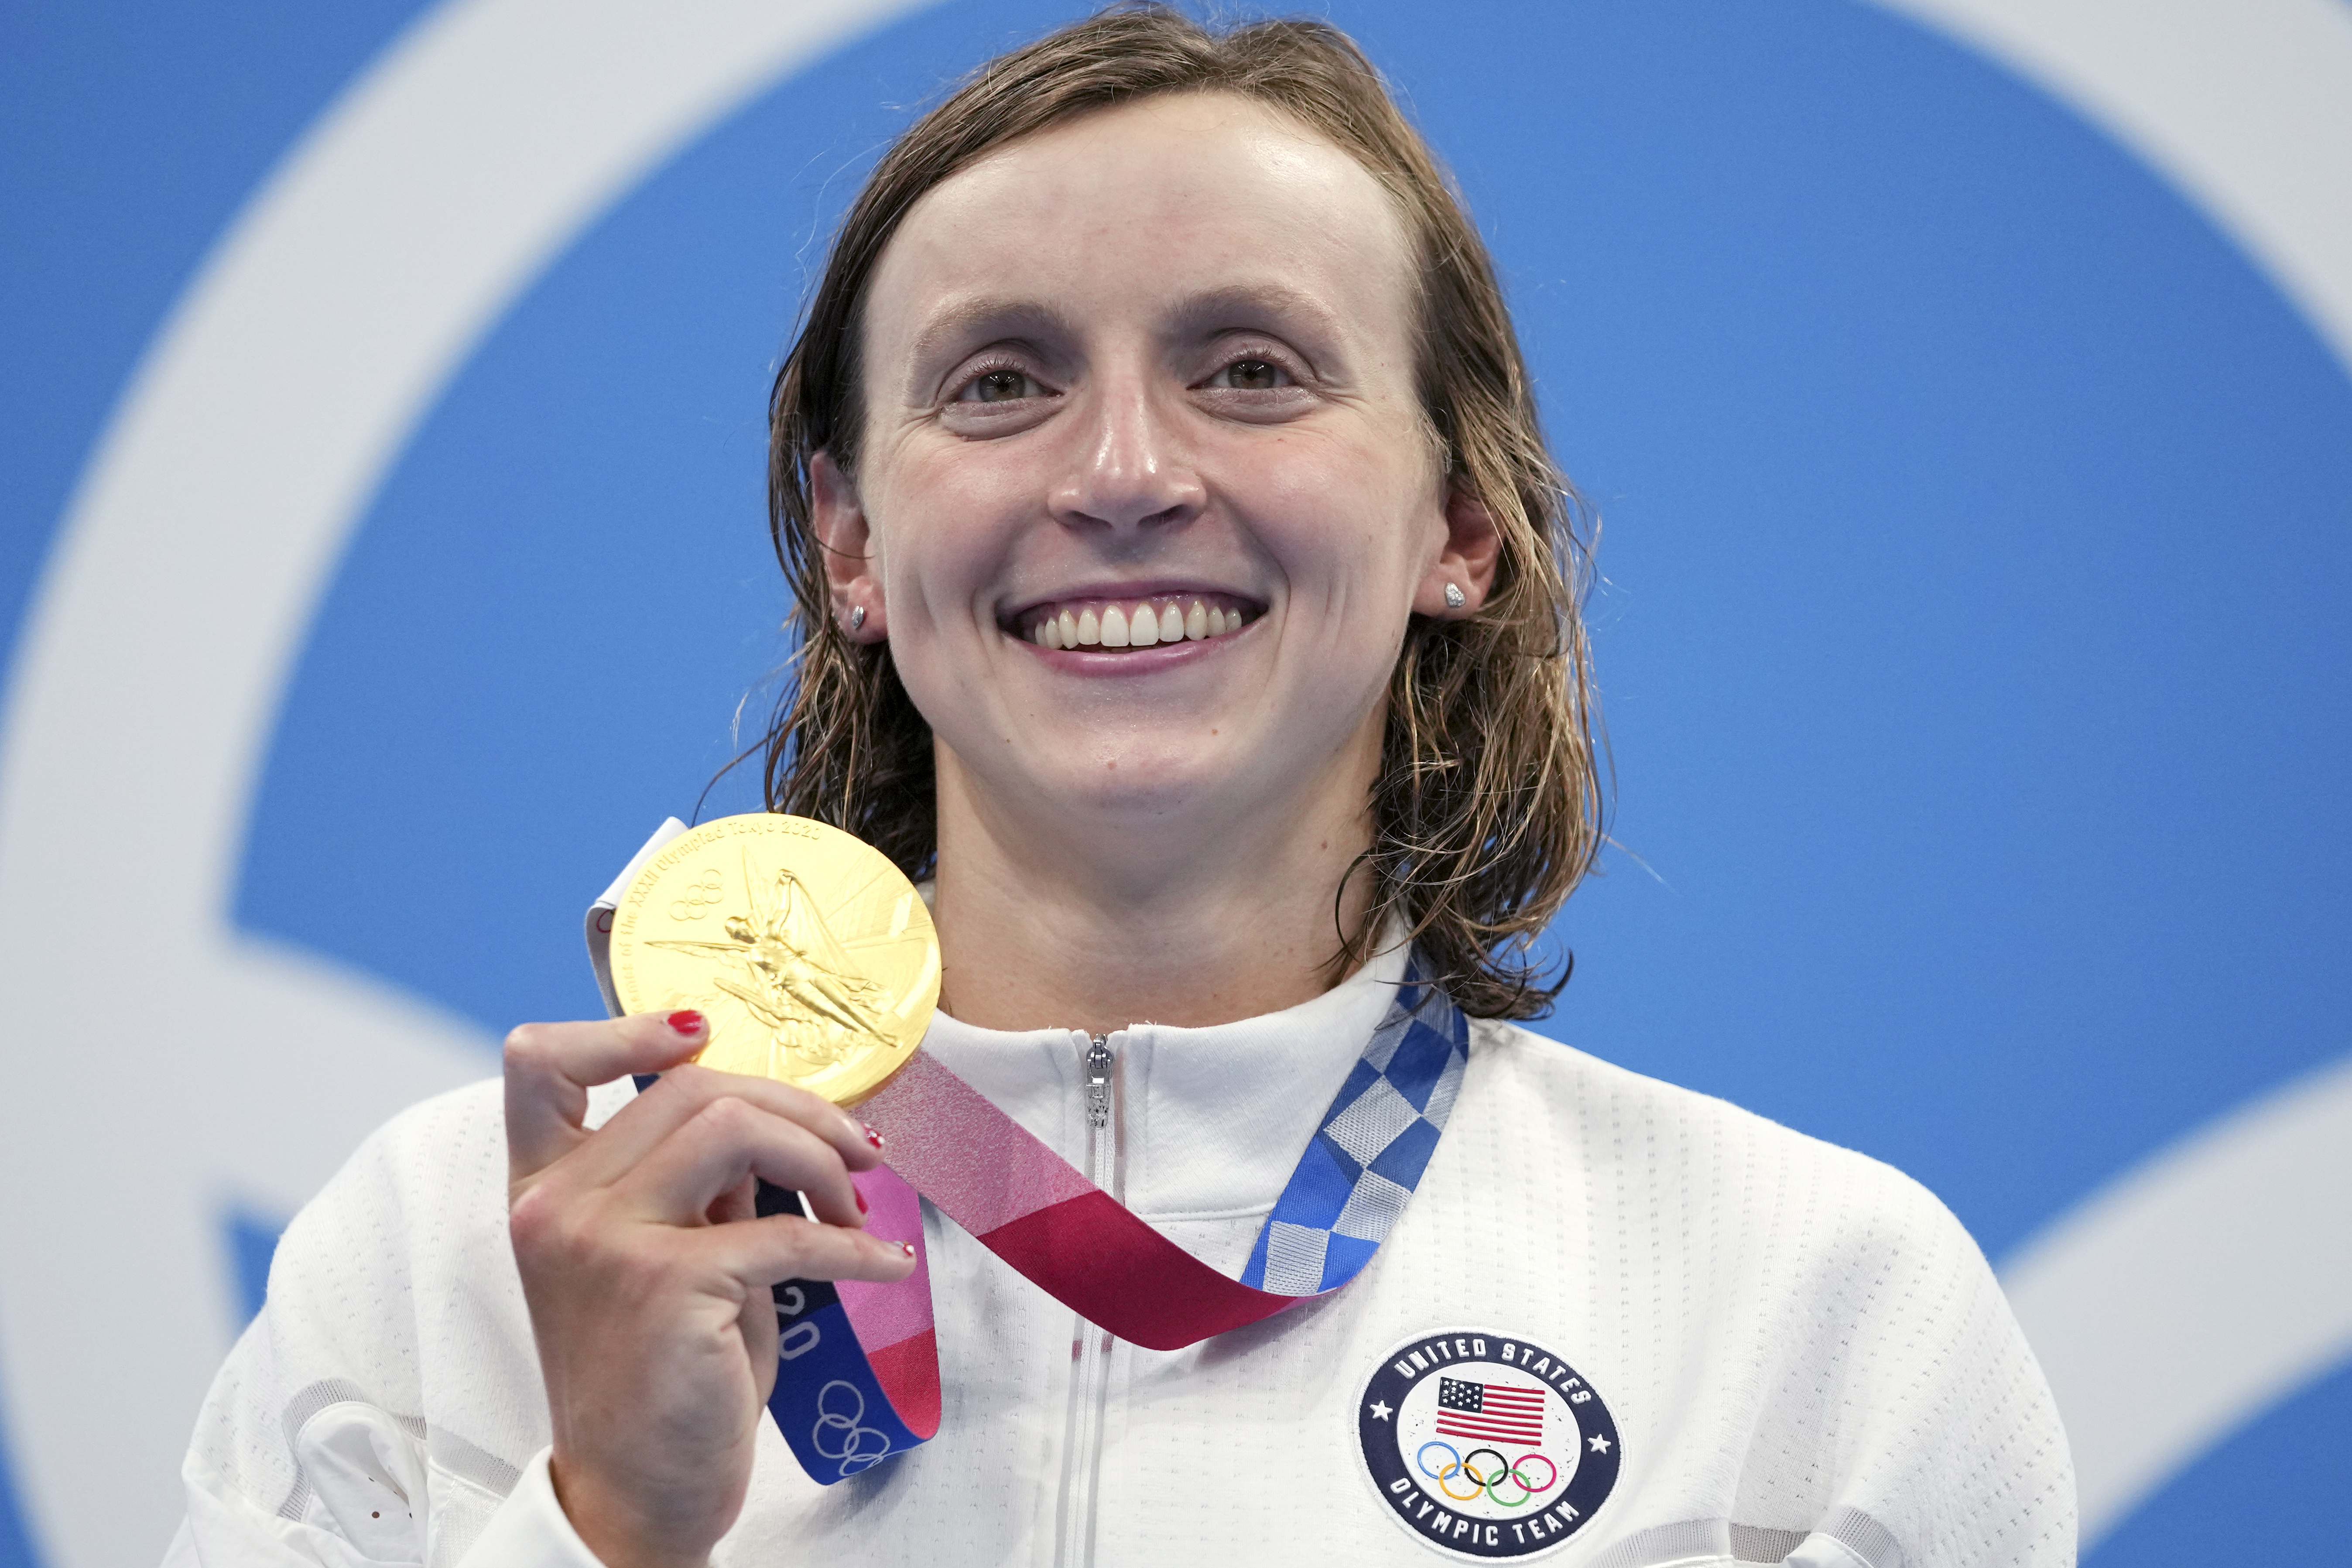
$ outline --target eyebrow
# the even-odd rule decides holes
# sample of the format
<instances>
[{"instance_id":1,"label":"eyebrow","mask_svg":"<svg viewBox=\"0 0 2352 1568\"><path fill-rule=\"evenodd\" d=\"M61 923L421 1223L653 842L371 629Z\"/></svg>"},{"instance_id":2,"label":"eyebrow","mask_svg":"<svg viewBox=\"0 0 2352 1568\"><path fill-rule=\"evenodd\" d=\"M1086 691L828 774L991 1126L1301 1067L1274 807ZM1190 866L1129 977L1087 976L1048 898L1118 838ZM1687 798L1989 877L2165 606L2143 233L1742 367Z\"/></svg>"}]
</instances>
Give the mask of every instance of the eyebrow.
<instances>
[{"instance_id":1,"label":"eyebrow","mask_svg":"<svg viewBox=\"0 0 2352 1568\"><path fill-rule=\"evenodd\" d=\"M1189 297L1176 310L1172 320L1179 337L1201 337L1221 331L1255 327L1271 316L1303 317L1315 330L1334 342L1339 337L1339 321L1321 301L1310 294L1277 281L1268 282L1235 285Z\"/></svg>"},{"instance_id":2,"label":"eyebrow","mask_svg":"<svg viewBox=\"0 0 2352 1568\"><path fill-rule=\"evenodd\" d=\"M976 296L950 302L927 321L915 338L911 363L919 377L954 344L961 358L962 341L982 336L991 342L1005 339L1034 339L1076 336L1074 325L1059 311L1039 300L1013 297Z\"/></svg>"},{"instance_id":3,"label":"eyebrow","mask_svg":"<svg viewBox=\"0 0 2352 1568\"><path fill-rule=\"evenodd\" d=\"M973 339L1036 341L1079 336L1076 324L1057 308L1038 299L1013 296L973 296L948 303L925 322L914 340L911 363L921 379L951 353L960 359ZM1215 289L1181 300L1167 320L1171 335L1181 341L1206 337L1229 330L1267 330L1276 317L1301 318L1335 348L1340 337L1339 319L1315 296L1275 279Z\"/></svg>"}]
</instances>

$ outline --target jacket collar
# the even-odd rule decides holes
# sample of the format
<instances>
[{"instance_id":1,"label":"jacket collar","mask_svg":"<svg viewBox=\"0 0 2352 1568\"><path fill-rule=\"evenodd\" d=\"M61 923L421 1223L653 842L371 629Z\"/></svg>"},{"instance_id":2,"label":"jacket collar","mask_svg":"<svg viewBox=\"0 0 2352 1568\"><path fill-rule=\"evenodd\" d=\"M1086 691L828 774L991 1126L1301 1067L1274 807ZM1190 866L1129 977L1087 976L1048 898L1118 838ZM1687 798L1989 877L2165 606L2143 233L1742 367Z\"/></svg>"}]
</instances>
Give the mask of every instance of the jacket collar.
<instances>
[{"instance_id":1,"label":"jacket collar","mask_svg":"<svg viewBox=\"0 0 2352 1568\"><path fill-rule=\"evenodd\" d=\"M1106 1037L1113 1057L1113 1122L1103 1143L1090 1149L1084 1064L1089 1037L1075 1030L999 1031L978 1028L939 1012L923 1043L934 1058L1139 1215L1153 1222L1239 1220L1268 1211L1392 1000L1405 971L1408 949L1393 941L1346 981L1310 1001L1276 1013L1201 1029L1138 1023Z\"/></svg>"}]
</instances>

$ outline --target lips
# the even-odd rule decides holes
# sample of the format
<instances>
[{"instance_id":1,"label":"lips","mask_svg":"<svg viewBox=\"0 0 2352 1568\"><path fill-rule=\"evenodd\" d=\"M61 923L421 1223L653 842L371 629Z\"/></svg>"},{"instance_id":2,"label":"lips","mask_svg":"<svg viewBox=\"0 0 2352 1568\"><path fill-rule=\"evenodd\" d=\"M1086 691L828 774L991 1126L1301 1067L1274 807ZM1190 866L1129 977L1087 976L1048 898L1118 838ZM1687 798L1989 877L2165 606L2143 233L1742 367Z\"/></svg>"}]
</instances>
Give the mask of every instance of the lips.
<instances>
[{"instance_id":1,"label":"lips","mask_svg":"<svg viewBox=\"0 0 2352 1568\"><path fill-rule=\"evenodd\" d=\"M1229 635L1255 618L1262 610L1233 595L1209 593L1150 595L1129 598L1092 597L1048 602L1024 611L1015 619L1012 630L1027 640L1047 649L1083 648L1115 651L1185 641L1201 641Z\"/></svg>"}]
</instances>

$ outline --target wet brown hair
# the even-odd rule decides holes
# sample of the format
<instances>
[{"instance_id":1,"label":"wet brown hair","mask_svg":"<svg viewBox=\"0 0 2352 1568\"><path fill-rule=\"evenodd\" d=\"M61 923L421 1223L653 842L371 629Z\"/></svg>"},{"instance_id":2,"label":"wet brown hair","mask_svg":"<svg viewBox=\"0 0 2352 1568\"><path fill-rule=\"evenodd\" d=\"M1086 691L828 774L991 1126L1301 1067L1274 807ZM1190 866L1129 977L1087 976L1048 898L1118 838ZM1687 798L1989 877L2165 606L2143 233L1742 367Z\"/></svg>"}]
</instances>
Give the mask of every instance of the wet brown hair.
<instances>
[{"instance_id":1,"label":"wet brown hair","mask_svg":"<svg viewBox=\"0 0 2352 1568\"><path fill-rule=\"evenodd\" d=\"M858 835L919 879L937 859L933 735L896 674L887 645L851 643L831 616L823 548L814 534L809 462L821 449L854 475L863 420L859 332L864 289L898 224L924 194L994 149L1087 113L1159 94L1222 91L1274 107L1350 154L1391 194L1419 261L1421 399L1449 482L1483 501L1500 531L1500 561L1487 601L1467 620L1413 617L1391 677L1381 770L1372 791L1373 845L1358 868L1375 881L1364 928L1339 933L1338 961L1360 957L1367 937L1401 911L1427 967L1471 1016L1521 1018L1544 1012L1567 976L1546 984L1530 945L1591 867L1601 840L1603 796L1587 638L1580 613L1591 536L1544 439L1521 352L1489 257L1452 183L1359 47L1337 28L1315 20L1263 21L1215 31L1162 5L1119 5L983 65L887 151L842 224L771 401L770 527L793 593L801 647L763 745L769 808L819 818Z\"/></svg>"}]
</instances>

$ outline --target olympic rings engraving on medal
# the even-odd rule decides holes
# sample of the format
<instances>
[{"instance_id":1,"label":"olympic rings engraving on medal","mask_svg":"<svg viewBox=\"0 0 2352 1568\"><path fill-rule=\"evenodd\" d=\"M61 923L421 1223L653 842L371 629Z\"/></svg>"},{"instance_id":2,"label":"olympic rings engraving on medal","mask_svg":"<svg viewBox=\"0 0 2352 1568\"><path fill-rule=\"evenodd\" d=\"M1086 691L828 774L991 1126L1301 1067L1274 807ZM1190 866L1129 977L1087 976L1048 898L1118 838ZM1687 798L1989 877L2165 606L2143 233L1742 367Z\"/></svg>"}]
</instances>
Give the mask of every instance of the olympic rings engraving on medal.
<instances>
[{"instance_id":1,"label":"olympic rings engraving on medal","mask_svg":"<svg viewBox=\"0 0 2352 1568\"><path fill-rule=\"evenodd\" d=\"M866 1406L861 1391L853 1384L837 1378L825 1384L817 1395L818 1417L811 1437L812 1447L820 1457L839 1462L841 1479L861 1472L891 1454L891 1438L884 1432L861 1425ZM844 1435L828 1442L828 1434L836 1432Z\"/></svg>"},{"instance_id":2,"label":"olympic rings engraving on medal","mask_svg":"<svg viewBox=\"0 0 2352 1568\"><path fill-rule=\"evenodd\" d=\"M703 919L708 909L719 907L726 901L722 874L714 868L709 871L700 879L681 890L680 897L672 902L669 911L673 920L696 921Z\"/></svg>"}]
</instances>

